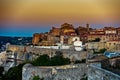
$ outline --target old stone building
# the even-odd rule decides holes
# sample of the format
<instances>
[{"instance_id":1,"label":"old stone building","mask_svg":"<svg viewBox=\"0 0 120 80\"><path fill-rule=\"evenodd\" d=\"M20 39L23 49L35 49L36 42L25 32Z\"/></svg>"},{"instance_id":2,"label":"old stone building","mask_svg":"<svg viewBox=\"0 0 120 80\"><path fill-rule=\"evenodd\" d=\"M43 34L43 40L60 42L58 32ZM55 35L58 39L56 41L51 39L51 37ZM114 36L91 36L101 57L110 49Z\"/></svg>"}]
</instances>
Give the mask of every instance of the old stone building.
<instances>
[{"instance_id":1,"label":"old stone building","mask_svg":"<svg viewBox=\"0 0 120 80\"><path fill-rule=\"evenodd\" d=\"M86 24L86 27L78 26L80 27L76 28L76 31L78 35L81 35L85 33L90 33L88 32L92 29L89 27L89 24Z\"/></svg>"},{"instance_id":2,"label":"old stone building","mask_svg":"<svg viewBox=\"0 0 120 80\"><path fill-rule=\"evenodd\" d=\"M112 27L104 27L105 34L116 34L117 33L116 28Z\"/></svg>"},{"instance_id":3,"label":"old stone building","mask_svg":"<svg viewBox=\"0 0 120 80\"><path fill-rule=\"evenodd\" d=\"M87 38L88 36L88 41L93 41L97 39L98 38L101 40L99 41L104 41L105 39L105 33L103 29L96 29L98 30L94 29L96 30L91 30L88 35Z\"/></svg>"},{"instance_id":4,"label":"old stone building","mask_svg":"<svg viewBox=\"0 0 120 80\"><path fill-rule=\"evenodd\" d=\"M52 28L49 33L54 36L60 36L61 29L60 28L52 27Z\"/></svg>"},{"instance_id":5,"label":"old stone building","mask_svg":"<svg viewBox=\"0 0 120 80\"><path fill-rule=\"evenodd\" d=\"M73 35L77 35L75 31L74 26L71 24L65 23L61 25L61 35L69 35L67 36Z\"/></svg>"},{"instance_id":6,"label":"old stone building","mask_svg":"<svg viewBox=\"0 0 120 80\"><path fill-rule=\"evenodd\" d=\"M60 40L59 36L49 35L47 35L47 41L49 46L56 45L57 42L58 44Z\"/></svg>"},{"instance_id":7,"label":"old stone building","mask_svg":"<svg viewBox=\"0 0 120 80\"><path fill-rule=\"evenodd\" d=\"M69 41L71 44L70 39L72 37L78 36L77 35L77 34L75 30L73 25L66 23L65 23L61 25L61 32L60 39L60 43L65 44L69 44Z\"/></svg>"},{"instance_id":8,"label":"old stone building","mask_svg":"<svg viewBox=\"0 0 120 80\"><path fill-rule=\"evenodd\" d=\"M113 41L118 41L119 37L117 31L117 29L113 27L105 27L101 29L92 30L90 31L88 37L88 41L92 41L96 39L96 38L100 38L101 43L102 42ZM119 33L119 28L118 31Z\"/></svg>"},{"instance_id":9,"label":"old stone building","mask_svg":"<svg viewBox=\"0 0 120 80\"><path fill-rule=\"evenodd\" d=\"M90 28L89 24L86 24L86 27L78 26L80 27L76 28L71 24L66 23L62 24L59 28L53 27L52 28L48 33L35 33L33 36L32 44L33 43L35 45L47 45L45 46L52 45L56 45L56 43L60 43L69 45L70 44L73 42L71 41L73 37L77 37L76 36L80 38L80 41L84 42L82 43L84 44L88 42L100 42L98 41L103 42L116 41L120 41L120 27L118 28L110 27L106 27L99 29L94 29Z\"/></svg>"},{"instance_id":10,"label":"old stone building","mask_svg":"<svg viewBox=\"0 0 120 80\"><path fill-rule=\"evenodd\" d=\"M119 36L120 38L120 27L118 27L117 29L116 27L117 33Z\"/></svg>"},{"instance_id":11,"label":"old stone building","mask_svg":"<svg viewBox=\"0 0 120 80\"><path fill-rule=\"evenodd\" d=\"M34 44L34 45L39 43L40 35L39 33L36 33L33 35L32 44Z\"/></svg>"},{"instance_id":12,"label":"old stone building","mask_svg":"<svg viewBox=\"0 0 120 80\"><path fill-rule=\"evenodd\" d=\"M39 44L42 40L46 40L46 34L42 33L37 33L33 34L32 44L35 45L39 45Z\"/></svg>"},{"instance_id":13,"label":"old stone building","mask_svg":"<svg viewBox=\"0 0 120 80\"><path fill-rule=\"evenodd\" d=\"M73 25L67 23L63 23L65 24L62 24L60 28L51 27L53 28L46 34L45 33L43 34L40 33L40 34L37 33L33 35L33 41L32 42L35 46L36 44L39 45L47 45L45 46L52 45L56 45L56 43L60 43L60 42L64 44L68 44L68 38L71 36L76 36L77 34L76 33Z\"/></svg>"},{"instance_id":14,"label":"old stone building","mask_svg":"<svg viewBox=\"0 0 120 80\"><path fill-rule=\"evenodd\" d=\"M106 48L106 43L102 42L89 42L85 44L87 47L87 49L92 49L99 50L105 48Z\"/></svg>"},{"instance_id":15,"label":"old stone building","mask_svg":"<svg viewBox=\"0 0 120 80\"><path fill-rule=\"evenodd\" d=\"M83 44L87 42L88 40L88 35L91 29L89 26L89 24L86 24L86 27L78 26L80 27L76 28L76 32L77 34L80 38L80 39L83 43Z\"/></svg>"},{"instance_id":16,"label":"old stone building","mask_svg":"<svg viewBox=\"0 0 120 80\"><path fill-rule=\"evenodd\" d=\"M89 42L85 44L87 47L87 49L98 49L99 50L104 48L108 50L109 51L119 51L120 49L120 42L118 41L109 41L105 42Z\"/></svg>"},{"instance_id":17,"label":"old stone building","mask_svg":"<svg viewBox=\"0 0 120 80\"><path fill-rule=\"evenodd\" d=\"M116 28L112 27L105 27L103 28L104 30L107 41L114 41L118 40L118 36Z\"/></svg>"},{"instance_id":18,"label":"old stone building","mask_svg":"<svg viewBox=\"0 0 120 80\"><path fill-rule=\"evenodd\" d=\"M79 36L70 36L68 39L68 44L70 45L74 44L72 43L77 40L77 41L81 41L80 40Z\"/></svg>"}]
</instances>

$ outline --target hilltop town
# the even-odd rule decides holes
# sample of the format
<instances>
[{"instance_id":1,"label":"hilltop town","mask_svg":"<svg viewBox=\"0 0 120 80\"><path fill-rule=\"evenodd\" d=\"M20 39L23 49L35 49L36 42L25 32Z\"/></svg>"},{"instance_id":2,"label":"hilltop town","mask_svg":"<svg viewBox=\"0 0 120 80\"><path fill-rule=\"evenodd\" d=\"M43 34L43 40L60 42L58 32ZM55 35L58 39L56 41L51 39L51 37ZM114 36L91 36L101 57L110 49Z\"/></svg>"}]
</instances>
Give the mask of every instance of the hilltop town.
<instances>
[{"instance_id":1,"label":"hilltop town","mask_svg":"<svg viewBox=\"0 0 120 80\"><path fill-rule=\"evenodd\" d=\"M104 27L100 29L94 29L88 24L87 23L85 27L79 26L80 27L76 27L71 24L65 23L60 26L62 27L56 28L57 27L52 27L52 28L49 32L43 33L36 33L33 35L32 44L38 46L54 46L58 44L56 43L59 43L65 45L72 45L75 39L77 39L81 41L82 41L82 42L84 46L87 42L87 47L89 47L90 49L90 47L94 49L94 48L98 48L100 49L105 48L110 50L114 50L120 48L119 44L120 38L120 27L114 28L116 27ZM94 43L94 44L91 42L97 42L99 43Z\"/></svg>"},{"instance_id":2,"label":"hilltop town","mask_svg":"<svg viewBox=\"0 0 120 80\"><path fill-rule=\"evenodd\" d=\"M16 79L23 80L34 80L37 76L38 80L120 80L120 63L119 65L120 59L120 27L117 28L113 27L104 27L100 29L94 29L88 24L87 23L85 27L80 26L76 27L71 24L65 23L60 26L62 27L52 27L52 28L49 32L41 33L37 33L33 34L32 40L30 44L29 41L31 40L22 40L22 38L17 38L18 41L15 40L14 42L18 42L21 43L20 45L14 44L7 43L4 47L4 51L0 53L0 65L5 68L4 69L2 68L3 73L1 73L0 79L4 79L5 78L8 80L14 79L16 76ZM11 73L15 71L19 71L18 72L17 74ZM25 43L24 44L25 45L21 45L22 44L21 42Z\"/></svg>"}]
</instances>

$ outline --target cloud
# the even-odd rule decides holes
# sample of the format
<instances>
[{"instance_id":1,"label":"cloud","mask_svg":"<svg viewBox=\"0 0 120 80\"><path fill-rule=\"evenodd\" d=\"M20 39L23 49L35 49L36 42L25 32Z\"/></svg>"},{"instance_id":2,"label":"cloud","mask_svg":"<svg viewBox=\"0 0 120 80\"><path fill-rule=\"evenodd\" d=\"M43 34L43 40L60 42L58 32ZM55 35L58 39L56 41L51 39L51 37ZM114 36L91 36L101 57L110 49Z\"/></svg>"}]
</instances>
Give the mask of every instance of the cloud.
<instances>
[{"instance_id":1,"label":"cloud","mask_svg":"<svg viewBox=\"0 0 120 80\"><path fill-rule=\"evenodd\" d=\"M1 21L9 22L14 23L18 23L22 24L24 23L31 24L35 23L42 24L47 24L60 23L65 21L76 22L84 22L101 23L118 23L120 19L120 15L119 17L120 12L119 8L120 0L58 0L60 1L56 0L13 0L7 1L9 0L3 0L1 4L2 4L1 11L2 12L0 15L2 16Z\"/></svg>"}]
</instances>

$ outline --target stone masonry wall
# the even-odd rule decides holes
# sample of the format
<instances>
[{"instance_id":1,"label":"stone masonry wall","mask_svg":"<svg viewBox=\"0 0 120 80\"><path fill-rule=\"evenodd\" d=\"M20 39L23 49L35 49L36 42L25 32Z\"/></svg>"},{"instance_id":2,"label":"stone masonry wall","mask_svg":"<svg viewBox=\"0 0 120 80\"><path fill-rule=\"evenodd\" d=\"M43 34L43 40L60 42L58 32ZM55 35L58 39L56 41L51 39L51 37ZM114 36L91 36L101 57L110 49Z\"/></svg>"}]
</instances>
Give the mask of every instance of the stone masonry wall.
<instances>
[{"instance_id":1,"label":"stone masonry wall","mask_svg":"<svg viewBox=\"0 0 120 80\"><path fill-rule=\"evenodd\" d=\"M87 71L87 66L82 64L77 65L78 67L77 68L73 68L62 70L64 69L59 69L58 68L57 73L54 77L53 80L80 80L82 78L86 77Z\"/></svg>"},{"instance_id":2,"label":"stone masonry wall","mask_svg":"<svg viewBox=\"0 0 120 80\"><path fill-rule=\"evenodd\" d=\"M87 73L87 69L86 64L81 64L71 65L59 66L45 67L36 67L29 64L27 64L23 67L22 76L22 80L32 80L33 76L38 75L39 75L40 78L44 78L44 80L79 80L84 77L85 77Z\"/></svg>"},{"instance_id":3,"label":"stone masonry wall","mask_svg":"<svg viewBox=\"0 0 120 80\"><path fill-rule=\"evenodd\" d=\"M88 70L88 80L120 80L120 76L111 72L101 68L102 67L100 67L93 65L89 65Z\"/></svg>"},{"instance_id":4,"label":"stone masonry wall","mask_svg":"<svg viewBox=\"0 0 120 80\"><path fill-rule=\"evenodd\" d=\"M72 60L72 59L77 60L79 60L86 59L87 53L86 51L78 51L67 49L68 50L64 49L59 50L57 49L51 49L39 48L27 46L26 49L27 53L33 53L37 55L41 55L46 54L50 56L50 57L55 55L56 51L61 51L62 52L64 57L69 58ZM15 51L20 54L22 54L24 50L24 46L13 45L9 45L8 50Z\"/></svg>"}]
</instances>

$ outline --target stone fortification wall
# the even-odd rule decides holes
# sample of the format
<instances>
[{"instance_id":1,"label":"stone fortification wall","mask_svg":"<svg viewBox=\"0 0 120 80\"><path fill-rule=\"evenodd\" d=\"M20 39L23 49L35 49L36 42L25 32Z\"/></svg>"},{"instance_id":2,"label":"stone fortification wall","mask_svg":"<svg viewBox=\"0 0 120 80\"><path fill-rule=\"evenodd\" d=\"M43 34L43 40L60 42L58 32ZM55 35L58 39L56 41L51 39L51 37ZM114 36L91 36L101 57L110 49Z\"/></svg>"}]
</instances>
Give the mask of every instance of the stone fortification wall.
<instances>
[{"instance_id":1,"label":"stone fortification wall","mask_svg":"<svg viewBox=\"0 0 120 80\"><path fill-rule=\"evenodd\" d=\"M27 46L27 47L15 45L9 45L8 50L15 51L16 51L20 54L21 53L22 54L25 48L26 50L26 52L29 53L33 53L39 55L41 55L46 54L50 56L50 57L55 55L56 51L61 51L62 52L64 57L71 58L69 59L73 60L71 59L78 60L86 59L87 52L85 51L78 51L67 49L63 49L57 50L59 49L54 49L50 48L52 49L46 48L39 48Z\"/></svg>"},{"instance_id":2,"label":"stone fortification wall","mask_svg":"<svg viewBox=\"0 0 120 80\"><path fill-rule=\"evenodd\" d=\"M48 78L52 78L52 69L50 68L42 68L34 66L30 65L32 64L27 64L23 67L22 74L22 80L32 80L34 76L39 76L41 78L45 78L43 77Z\"/></svg>"},{"instance_id":3,"label":"stone fortification wall","mask_svg":"<svg viewBox=\"0 0 120 80\"><path fill-rule=\"evenodd\" d=\"M79 80L84 77L86 77L87 71L87 66L83 64L78 64L80 65L75 65L78 67L68 69L64 69L63 71L63 69L59 69L57 70L57 74L55 75L53 79L56 80Z\"/></svg>"},{"instance_id":4,"label":"stone fortification wall","mask_svg":"<svg viewBox=\"0 0 120 80\"><path fill-rule=\"evenodd\" d=\"M101 68L101 67L93 65L89 65L88 70L88 80L120 80L120 76L111 72Z\"/></svg>"},{"instance_id":5,"label":"stone fortification wall","mask_svg":"<svg viewBox=\"0 0 120 80\"><path fill-rule=\"evenodd\" d=\"M86 64L82 64L72 65L59 66L45 67L36 67L29 64L26 64L23 68L22 76L22 80L32 80L33 76L37 75L41 78L44 78L44 80L79 80L84 77L85 77L87 73L87 69Z\"/></svg>"}]
</instances>

